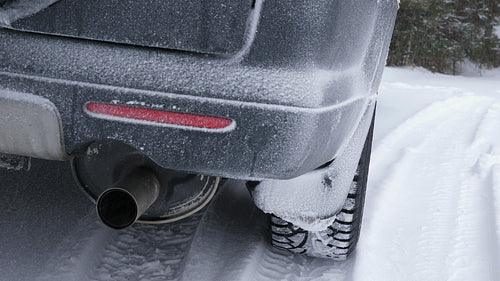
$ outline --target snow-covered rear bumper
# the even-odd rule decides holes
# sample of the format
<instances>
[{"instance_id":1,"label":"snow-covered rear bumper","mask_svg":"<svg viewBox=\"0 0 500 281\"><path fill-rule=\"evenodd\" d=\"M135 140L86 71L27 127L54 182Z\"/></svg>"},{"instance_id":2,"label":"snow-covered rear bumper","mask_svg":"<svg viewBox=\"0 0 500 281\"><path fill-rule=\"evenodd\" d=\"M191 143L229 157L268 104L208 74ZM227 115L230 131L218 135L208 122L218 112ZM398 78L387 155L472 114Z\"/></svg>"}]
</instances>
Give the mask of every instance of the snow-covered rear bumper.
<instances>
[{"instance_id":1,"label":"snow-covered rear bumper","mask_svg":"<svg viewBox=\"0 0 500 281\"><path fill-rule=\"evenodd\" d=\"M349 2L337 2L340 7L330 6L330 1L323 1L337 18L335 25L318 24L304 29L304 22L298 22L291 28L289 21L275 21L278 15L292 18L305 12L300 6L291 14L284 13L281 6L269 5L260 19L259 30L250 49L234 57L225 57L100 42L0 29L0 88L31 94L50 100L61 114L65 150L73 155L92 141L109 138L121 141L138 149L162 166L173 169L241 179L289 179L310 171L332 160L346 142L376 91L385 59L395 8L393 1L366 1L359 7ZM86 113L84 107L87 102L110 103L232 119L236 125L230 130L215 132L163 126L150 126L129 122L119 122L96 118ZM329 18L327 11L311 6L309 11L316 11Z\"/></svg>"},{"instance_id":2,"label":"snow-covered rear bumper","mask_svg":"<svg viewBox=\"0 0 500 281\"><path fill-rule=\"evenodd\" d=\"M0 85L50 101L59 112L61 117L65 146L68 152L74 153L92 141L109 138L121 141L140 150L159 164L167 168L242 179L291 178L307 172L332 159L354 127L367 104L367 98L353 99L341 104L320 108L305 108L228 100L140 90L23 75L4 72L0 72ZM217 116L233 119L236 125L232 130L219 132L163 126L149 126L137 123L119 122L96 118L90 115L83 109L88 101L97 101L106 103L131 104L142 107ZM14 152L18 154L53 159L31 150ZM63 144L58 140L57 144L63 149ZM53 120L52 126L60 124Z\"/></svg>"}]
</instances>

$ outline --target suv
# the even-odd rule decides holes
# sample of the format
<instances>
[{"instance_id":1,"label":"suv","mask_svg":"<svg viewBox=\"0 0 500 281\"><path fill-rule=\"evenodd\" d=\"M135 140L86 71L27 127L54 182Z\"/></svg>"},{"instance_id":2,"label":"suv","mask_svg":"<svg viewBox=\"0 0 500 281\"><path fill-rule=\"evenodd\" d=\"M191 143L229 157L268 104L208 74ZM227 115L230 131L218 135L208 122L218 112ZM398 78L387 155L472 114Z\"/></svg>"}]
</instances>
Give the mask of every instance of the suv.
<instances>
[{"instance_id":1,"label":"suv","mask_svg":"<svg viewBox=\"0 0 500 281\"><path fill-rule=\"evenodd\" d=\"M100 218L108 226L119 229L135 223L167 223L185 218L206 206L224 180L228 178L246 181L256 205L270 216L271 243L277 247L314 256L343 259L352 251L358 239L369 163L377 91L387 54L398 5L395 0L334 1L330 0L303 1L223 0L201 1L175 0L38 0L0 0L0 148L4 166L19 166L23 156L71 162L75 181L96 205Z\"/></svg>"}]
</instances>

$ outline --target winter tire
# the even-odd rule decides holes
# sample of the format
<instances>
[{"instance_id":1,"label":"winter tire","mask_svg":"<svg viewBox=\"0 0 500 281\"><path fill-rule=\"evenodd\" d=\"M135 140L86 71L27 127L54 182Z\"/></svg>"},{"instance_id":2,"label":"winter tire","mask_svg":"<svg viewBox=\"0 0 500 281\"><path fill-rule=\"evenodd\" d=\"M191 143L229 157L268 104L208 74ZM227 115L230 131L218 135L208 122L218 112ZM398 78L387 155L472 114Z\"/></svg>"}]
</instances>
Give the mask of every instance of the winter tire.
<instances>
[{"instance_id":1,"label":"winter tire","mask_svg":"<svg viewBox=\"0 0 500 281\"><path fill-rule=\"evenodd\" d=\"M374 123L373 119L371 124L351 187L347 198L342 209L337 215L334 223L325 230L321 231L308 231L301 228L276 216L271 215L270 230L271 228L271 242L274 247L286 250L293 253L304 254L309 256L342 260L346 259L356 246L359 236L362 218L371 150Z\"/></svg>"}]
</instances>

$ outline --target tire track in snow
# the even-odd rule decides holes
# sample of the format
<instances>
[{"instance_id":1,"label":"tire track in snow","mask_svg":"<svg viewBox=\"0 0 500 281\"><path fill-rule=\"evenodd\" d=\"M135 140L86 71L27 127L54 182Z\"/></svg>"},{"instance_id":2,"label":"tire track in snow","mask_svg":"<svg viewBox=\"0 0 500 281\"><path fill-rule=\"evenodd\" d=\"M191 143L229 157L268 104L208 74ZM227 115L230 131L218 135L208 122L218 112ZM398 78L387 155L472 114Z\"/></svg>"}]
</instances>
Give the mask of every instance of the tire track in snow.
<instances>
[{"instance_id":1,"label":"tire track in snow","mask_svg":"<svg viewBox=\"0 0 500 281\"><path fill-rule=\"evenodd\" d=\"M484 204L498 204L491 198L484 199L484 193L493 188L488 183L479 183L478 188L474 188L475 183L467 181L472 179L470 172L477 160L479 152L470 148L476 140L484 135L479 128L486 122L492 122L496 117L492 117L491 109L498 105L491 106L493 99L484 97L467 96L452 98L432 104L409 119L384 139L374 151L365 216L365 223L358 250L363 253L356 262L354 280L366 280L366 276L370 276L371 280L444 280L456 278L464 280L464 276L459 276L460 268L467 267L467 272L477 273L475 280L495 280L498 275L496 267L490 262L475 262L496 259L485 246L491 243L498 247L498 238L490 239L490 243L479 243L475 241L491 235L491 230L483 231L477 221L478 216ZM490 219L489 223L498 226L497 222ZM496 128L500 128L500 124L496 123ZM408 272L415 273L409 277Z\"/></svg>"},{"instance_id":2,"label":"tire track in snow","mask_svg":"<svg viewBox=\"0 0 500 281\"><path fill-rule=\"evenodd\" d=\"M448 111L448 116L441 124L433 127L431 132L427 135L425 140L416 150L424 155L425 159L417 155L415 163L424 164L426 172L420 176L427 178L425 184L431 196L427 198L421 197L429 203L423 211L425 221L422 227L418 241L417 259L415 265L418 271L414 273L415 280L442 280L449 279L453 273L461 266L457 264L457 259L450 255L456 247L460 247L460 240L473 239L465 233L469 229L463 228L457 219L462 213L477 212L477 209L469 204L477 195L477 191L471 191L469 187L462 183L469 177L468 172L475 159L475 155L467 152L470 144L478 127L484 119L491 100L487 98L468 97L464 98L454 98L452 104L448 103L444 111ZM481 253L476 253L475 257L480 257ZM475 197L463 198L464 195Z\"/></svg>"},{"instance_id":3,"label":"tire track in snow","mask_svg":"<svg viewBox=\"0 0 500 281\"><path fill-rule=\"evenodd\" d=\"M458 266L450 275L452 280L474 279L478 276L484 276L483 280L500 280L500 272L498 268L500 261L499 255L500 247L499 243L500 211L500 184L494 180L500 176L500 103L495 103L489 108L477 129L469 148L477 158L474 164L468 171L468 176L463 183L458 204L467 208L476 212L461 212L456 219L457 225L455 246L451 255ZM481 235L476 247L472 247L469 241L476 240L478 231ZM469 256L480 256L481 258L470 260ZM481 256L481 253L491 253L491 256Z\"/></svg>"},{"instance_id":4,"label":"tire track in snow","mask_svg":"<svg viewBox=\"0 0 500 281\"><path fill-rule=\"evenodd\" d=\"M65 239L53 253L54 257L48 262L46 274L36 280L66 280L70 281L99 280L178 280L182 275L185 262L185 258L202 214L198 213L186 219L171 224L161 225L149 225L137 224L124 230L116 231L101 224L96 218L95 212L93 210L84 219L80 221L74 232Z\"/></svg>"},{"instance_id":5,"label":"tire track in snow","mask_svg":"<svg viewBox=\"0 0 500 281\"><path fill-rule=\"evenodd\" d=\"M97 267L101 258L103 253L102 248L109 243L115 238L115 232L111 229L103 227L96 219L95 210L90 210L88 214L80 220L75 228L53 252L47 263L44 275L40 276L37 280L44 281L62 280L77 281L83 281L91 279L90 275L95 267Z\"/></svg>"},{"instance_id":6,"label":"tire track in snow","mask_svg":"<svg viewBox=\"0 0 500 281\"><path fill-rule=\"evenodd\" d=\"M295 255L272 247L268 241L262 241L259 249L248 256L245 269L240 275L235 275L236 279L230 278L223 280L264 280L268 281L279 280L302 281L311 280L339 280L346 281L351 280L351 273L354 260L352 259L345 261L337 261L325 259L317 259L299 255Z\"/></svg>"},{"instance_id":7,"label":"tire track in snow","mask_svg":"<svg viewBox=\"0 0 500 281\"><path fill-rule=\"evenodd\" d=\"M254 257L266 251L266 246L263 242L266 229L266 216L255 207L244 185L233 181L229 181L220 190L210 205L201 222L188 256L187 263L183 280L258 280L254 274L258 266Z\"/></svg>"},{"instance_id":8,"label":"tire track in snow","mask_svg":"<svg viewBox=\"0 0 500 281\"><path fill-rule=\"evenodd\" d=\"M92 279L97 280L178 280L182 275L185 262L185 257L189 249L192 239L202 215L199 213L178 222L164 225L153 225L137 224L124 230L119 231L114 241L106 246L98 267L94 269Z\"/></svg>"}]
</instances>

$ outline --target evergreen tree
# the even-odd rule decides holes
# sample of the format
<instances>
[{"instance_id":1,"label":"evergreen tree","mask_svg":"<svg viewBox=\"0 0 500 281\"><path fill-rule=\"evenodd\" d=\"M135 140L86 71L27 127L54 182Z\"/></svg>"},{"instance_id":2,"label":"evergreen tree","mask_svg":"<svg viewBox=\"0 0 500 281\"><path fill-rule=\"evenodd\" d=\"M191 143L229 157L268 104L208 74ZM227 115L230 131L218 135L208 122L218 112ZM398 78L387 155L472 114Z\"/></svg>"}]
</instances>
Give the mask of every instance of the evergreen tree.
<instances>
[{"instance_id":1,"label":"evergreen tree","mask_svg":"<svg viewBox=\"0 0 500 281\"><path fill-rule=\"evenodd\" d=\"M435 72L450 73L456 74L459 70L462 62L469 60L483 67L495 67L500 66L500 41L493 32L494 26L500 23L500 2L496 0L458 0L454 1L448 0L443 1L423 0L402 0L401 2L388 61L388 65L403 66L407 65L414 66L423 66Z\"/></svg>"}]
</instances>

